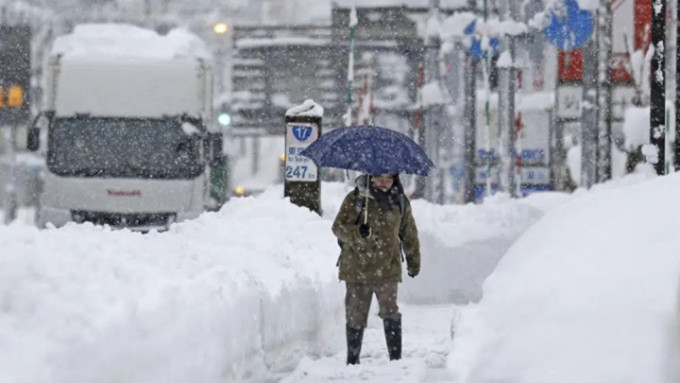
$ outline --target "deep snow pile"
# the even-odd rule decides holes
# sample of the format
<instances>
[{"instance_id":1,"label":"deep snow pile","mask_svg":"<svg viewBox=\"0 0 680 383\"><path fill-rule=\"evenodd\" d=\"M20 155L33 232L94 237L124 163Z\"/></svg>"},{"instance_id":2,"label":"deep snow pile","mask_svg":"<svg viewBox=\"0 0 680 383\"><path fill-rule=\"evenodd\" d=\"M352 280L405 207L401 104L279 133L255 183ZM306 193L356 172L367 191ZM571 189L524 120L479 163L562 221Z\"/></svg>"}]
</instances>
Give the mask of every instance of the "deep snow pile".
<instances>
[{"instance_id":1,"label":"deep snow pile","mask_svg":"<svg viewBox=\"0 0 680 383\"><path fill-rule=\"evenodd\" d=\"M408 281L401 290L400 298L410 303L451 303L464 304L477 301L481 298L483 282L492 271L505 252L522 232L542 217L545 211L566 201L569 197L562 193L537 193L521 200L512 200L506 195L500 194L486 199L483 204L453 205L435 205L420 200L412 202L414 216L418 226L423 258L423 263L421 273L425 276Z\"/></svg>"},{"instance_id":2,"label":"deep snow pile","mask_svg":"<svg viewBox=\"0 0 680 383\"><path fill-rule=\"evenodd\" d=\"M678 228L680 224L677 202L680 191L680 173L618 188L604 187L589 193L580 193L570 202L550 212L515 243L484 284L484 296L479 305L465 310L457 327L448 366L456 373L459 383L521 382L526 383L569 383L633 382L664 383L677 382L679 377L672 369L677 368L679 338L677 333L680 320L677 297L680 267Z\"/></svg>"},{"instance_id":3,"label":"deep snow pile","mask_svg":"<svg viewBox=\"0 0 680 383\"><path fill-rule=\"evenodd\" d=\"M122 382L131 383L155 381L212 383L250 379L254 382L278 370L292 368L302 355L314 356L335 354L344 348L343 284L338 283L335 262L340 251L329 227L345 194L351 189L342 184L323 184L323 218L282 199L282 186L273 187L257 198L233 199L219 213L208 213L195 220L174 225L169 232L142 235L125 230L115 231L86 224L41 231L20 222L0 229L0 382L27 383ZM476 269L481 260L463 250L467 244L500 238L510 241L541 216L543 210L564 200L564 195L544 194L517 201L498 196L481 205L439 206L416 200L412 205L421 234L423 264L420 277L406 280L401 289L406 300L447 301L452 284L462 275L475 274L474 281L458 282L457 291L476 290L492 267L483 273Z\"/></svg>"},{"instance_id":4,"label":"deep snow pile","mask_svg":"<svg viewBox=\"0 0 680 383\"><path fill-rule=\"evenodd\" d=\"M182 382L195 381L204 383L238 379L286 357L295 357L293 347L311 353L318 334L327 326L337 326L341 301L334 265L336 244L330 231L330 222L282 200L264 197L259 199L236 199L218 213L206 214L197 220L176 225L167 233L140 234L84 225L69 225L61 229L40 231L24 224L0 228L0 378L1 382Z\"/></svg>"}]
</instances>

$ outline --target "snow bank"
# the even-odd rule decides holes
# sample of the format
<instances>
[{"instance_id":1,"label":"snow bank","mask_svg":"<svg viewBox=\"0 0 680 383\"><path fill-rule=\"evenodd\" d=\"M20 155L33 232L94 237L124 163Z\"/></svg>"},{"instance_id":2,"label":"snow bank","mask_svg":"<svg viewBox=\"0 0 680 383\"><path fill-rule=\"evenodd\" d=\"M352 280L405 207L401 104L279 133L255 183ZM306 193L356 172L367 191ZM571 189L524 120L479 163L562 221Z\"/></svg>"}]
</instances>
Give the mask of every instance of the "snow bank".
<instances>
[{"instance_id":1,"label":"snow bank","mask_svg":"<svg viewBox=\"0 0 680 383\"><path fill-rule=\"evenodd\" d=\"M410 303L451 303L466 304L470 302L476 302L481 298L483 282L491 273L504 253L521 233L541 218L547 210L564 202L569 196L561 193L537 193L521 200L512 199L502 193L486 199L482 204L454 205L436 205L420 200L412 201L413 211L418 227L421 245L422 261L421 276L414 279L406 278L400 292L400 299Z\"/></svg>"},{"instance_id":2,"label":"snow bank","mask_svg":"<svg viewBox=\"0 0 680 383\"><path fill-rule=\"evenodd\" d=\"M126 24L82 24L75 27L73 33L61 36L55 39L52 49L52 55L63 55L69 57L81 57L91 59L117 57L130 57L156 59L163 60L173 58L197 57L209 59L211 55L204 42L195 35L183 29L176 29L169 32L166 36L162 36L153 31Z\"/></svg>"},{"instance_id":3,"label":"snow bank","mask_svg":"<svg viewBox=\"0 0 680 383\"><path fill-rule=\"evenodd\" d=\"M677 256L680 239L677 235L680 217L674 208L680 188L680 173L628 186L587 193L550 212L519 239L506 254L484 285L484 297L478 306L465 311L457 327L449 367L456 373L458 381L468 383L496 382L553 383L639 382L660 383L678 382L678 376L671 375L677 367L680 317L678 310L678 283L680 260Z\"/></svg>"},{"instance_id":4,"label":"snow bank","mask_svg":"<svg viewBox=\"0 0 680 383\"><path fill-rule=\"evenodd\" d=\"M196 381L206 383L238 380L276 366L302 353L314 352L320 335L329 328L341 328L342 296L334 265L338 247L330 230L330 222L303 208L296 207L278 196L264 196L258 199L247 198L230 201L219 213L204 214L200 219L175 225L166 233L141 234L72 223L61 229L41 231L22 225L0 227L0 307L0 381L7 382L179 382Z\"/></svg>"}]
</instances>

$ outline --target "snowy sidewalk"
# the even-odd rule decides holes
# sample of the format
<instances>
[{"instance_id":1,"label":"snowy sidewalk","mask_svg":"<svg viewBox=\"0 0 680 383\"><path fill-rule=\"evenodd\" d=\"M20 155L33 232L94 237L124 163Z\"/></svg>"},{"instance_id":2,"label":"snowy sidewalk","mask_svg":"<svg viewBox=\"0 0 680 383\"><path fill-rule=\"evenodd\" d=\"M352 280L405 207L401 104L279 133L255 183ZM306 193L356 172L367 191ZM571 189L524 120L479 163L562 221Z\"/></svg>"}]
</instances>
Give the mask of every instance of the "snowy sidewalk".
<instances>
[{"instance_id":1,"label":"snowy sidewalk","mask_svg":"<svg viewBox=\"0 0 680 383\"><path fill-rule=\"evenodd\" d=\"M332 382L363 382L380 383L403 382L453 382L445 368L446 359L451 343L451 321L457 306L451 305L401 305L400 309L403 315L403 359L395 362L388 361L382 322L375 314L376 303L375 299L372 305L368 328L365 332L360 366L345 366L346 354L343 342L341 352L330 357L326 357L315 360L305 357L291 374L283 378L279 383L313 383L325 381ZM340 339L344 342L344 328L343 333Z\"/></svg>"}]
</instances>

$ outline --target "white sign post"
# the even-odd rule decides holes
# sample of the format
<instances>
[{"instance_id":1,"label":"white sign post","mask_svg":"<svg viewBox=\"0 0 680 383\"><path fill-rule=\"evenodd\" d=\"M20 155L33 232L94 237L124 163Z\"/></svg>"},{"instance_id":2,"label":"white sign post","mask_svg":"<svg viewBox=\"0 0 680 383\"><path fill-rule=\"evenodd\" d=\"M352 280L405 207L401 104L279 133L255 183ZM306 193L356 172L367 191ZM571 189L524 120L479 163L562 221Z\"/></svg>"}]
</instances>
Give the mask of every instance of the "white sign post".
<instances>
[{"instance_id":1,"label":"white sign post","mask_svg":"<svg viewBox=\"0 0 680 383\"><path fill-rule=\"evenodd\" d=\"M284 197L288 197L292 203L309 208L311 210L321 214L320 179L317 167L312 160L298 154L318 139L321 134L323 115L323 108L310 99L301 104L288 110L285 117L285 152Z\"/></svg>"},{"instance_id":2,"label":"white sign post","mask_svg":"<svg viewBox=\"0 0 680 383\"><path fill-rule=\"evenodd\" d=\"M286 152L285 181L313 182L318 180L318 171L316 165L308 158L298 154L319 138L319 129L317 124L308 122L289 122L286 126Z\"/></svg>"}]
</instances>

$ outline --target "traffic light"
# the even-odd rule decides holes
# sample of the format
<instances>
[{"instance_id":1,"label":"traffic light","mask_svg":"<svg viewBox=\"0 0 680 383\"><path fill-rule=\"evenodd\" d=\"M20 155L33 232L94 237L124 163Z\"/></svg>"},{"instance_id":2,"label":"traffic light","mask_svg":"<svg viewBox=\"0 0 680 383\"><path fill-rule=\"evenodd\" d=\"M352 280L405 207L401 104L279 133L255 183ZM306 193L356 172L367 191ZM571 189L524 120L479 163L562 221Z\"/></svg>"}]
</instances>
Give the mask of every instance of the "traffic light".
<instances>
[{"instance_id":1,"label":"traffic light","mask_svg":"<svg viewBox=\"0 0 680 383\"><path fill-rule=\"evenodd\" d=\"M231 122L231 114L226 111L221 111L218 115L217 120L218 124L223 127L227 127L230 126Z\"/></svg>"},{"instance_id":2,"label":"traffic light","mask_svg":"<svg viewBox=\"0 0 680 383\"><path fill-rule=\"evenodd\" d=\"M216 119L219 126L225 128L230 126L232 122L232 117L228 106L226 103L222 103L219 108L218 110L217 117Z\"/></svg>"}]
</instances>

